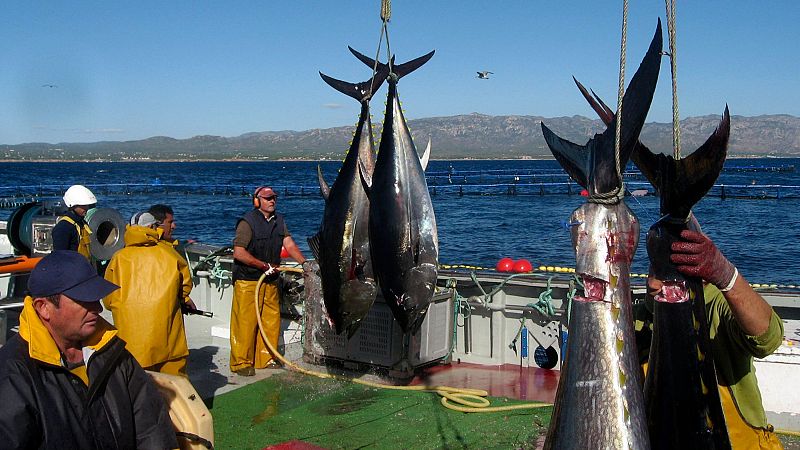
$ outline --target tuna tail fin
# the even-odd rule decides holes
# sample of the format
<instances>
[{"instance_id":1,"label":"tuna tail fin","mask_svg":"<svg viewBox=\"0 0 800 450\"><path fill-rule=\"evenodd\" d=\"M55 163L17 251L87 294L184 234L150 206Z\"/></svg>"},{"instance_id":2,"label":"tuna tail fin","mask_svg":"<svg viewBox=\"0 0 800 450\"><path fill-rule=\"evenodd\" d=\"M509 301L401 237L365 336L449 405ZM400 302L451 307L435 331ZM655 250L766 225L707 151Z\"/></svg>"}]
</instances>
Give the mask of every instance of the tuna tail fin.
<instances>
[{"instance_id":1,"label":"tuna tail fin","mask_svg":"<svg viewBox=\"0 0 800 450\"><path fill-rule=\"evenodd\" d=\"M382 65L375 74L372 79L359 83L352 83L336 79L319 72L322 79L329 85L338 91L353 98L362 103L369 102L374 94L381 86L388 76L389 71L387 65Z\"/></svg>"},{"instance_id":2,"label":"tuna tail fin","mask_svg":"<svg viewBox=\"0 0 800 450\"><path fill-rule=\"evenodd\" d=\"M318 165L318 169L317 171L319 184L321 193L324 199L327 201L329 197L330 193L330 188L324 179L320 165Z\"/></svg>"},{"instance_id":3,"label":"tuna tail fin","mask_svg":"<svg viewBox=\"0 0 800 450\"><path fill-rule=\"evenodd\" d=\"M594 136L586 145L580 146L557 136L542 123L542 129L545 140L555 157L573 179L594 194L611 192L619 187L620 181L616 175L615 160L615 127L609 125L603 134ZM623 98L619 161L620 169L626 165L643 126L654 94L660 68L662 43L663 43L661 23L659 18L656 31L649 48L627 89Z\"/></svg>"},{"instance_id":4,"label":"tuna tail fin","mask_svg":"<svg viewBox=\"0 0 800 450\"><path fill-rule=\"evenodd\" d=\"M395 74L399 79L419 68L432 58L435 52L435 49L427 54L402 64L398 65L392 64L391 72ZM348 47L351 52L357 58L370 67L375 67L375 60L357 51L351 47ZM386 64L378 62L377 65L379 71L384 67L389 73L389 69ZM392 57L392 62L394 61L394 57Z\"/></svg>"},{"instance_id":5,"label":"tuna tail fin","mask_svg":"<svg viewBox=\"0 0 800 450\"><path fill-rule=\"evenodd\" d=\"M313 236L307 239L308 244L311 251L317 261L320 261L320 234L318 233Z\"/></svg>"},{"instance_id":6,"label":"tuna tail fin","mask_svg":"<svg viewBox=\"0 0 800 450\"><path fill-rule=\"evenodd\" d=\"M692 207L710 190L722 170L726 158L730 127L730 117L727 104L722 118L718 126L704 144L687 157L676 160L671 155L655 154L642 146L635 159L637 165L648 180L658 190L661 200L661 213L677 218L684 219L688 217Z\"/></svg>"}]
</instances>

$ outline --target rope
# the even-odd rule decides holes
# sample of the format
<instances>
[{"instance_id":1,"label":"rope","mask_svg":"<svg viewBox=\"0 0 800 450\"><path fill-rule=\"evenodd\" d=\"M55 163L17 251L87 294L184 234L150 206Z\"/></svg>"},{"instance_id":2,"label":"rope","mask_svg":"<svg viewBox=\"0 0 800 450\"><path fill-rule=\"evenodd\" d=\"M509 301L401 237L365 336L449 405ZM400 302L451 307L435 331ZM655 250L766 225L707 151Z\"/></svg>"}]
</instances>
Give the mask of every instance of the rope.
<instances>
[{"instance_id":1,"label":"rope","mask_svg":"<svg viewBox=\"0 0 800 450\"><path fill-rule=\"evenodd\" d=\"M625 73L627 38L628 0L623 0L623 11L620 53L620 63L618 85L618 94L617 111L615 119L615 165L616 173L619 183L617 187L608 193L596 193L588 198L589 203L608 204L615 204L619 202L622 194L624 195L622 170L620 164L621 126L622 116L623 100L625 89Z\"/></svg>"},{"instance_id":2,"label":"rope","mask_svg":"<svg viewBox=\"0 0 800 450\"><path fill-rule=\"evenodd\" d=\"M665 0L666 8L668 34L669 38L669 54L671 66L672 92L673 126L673 148L675 160L680 159L681 148L680 147L680 129L677 88L677 67L676 44L676 25L675 20L676 0Z\"/></svg>"},{"instance_id":3,"label":"rope","mask_svg":"<svg viewBox=\"0 0 800 450\"><path fill-rule=\"evenodd\" d=\"M553 406L549 403L528 403L497 407L491 407L487 391L478 389L457 388L446 386L397 386L371 382L332 374L313 371L301 367L284 358L274 347L267 338L261 318L259 300L259 292L266 276L266 272L259 279L255 289L254 300L255 311L260 335L271 353L277 359L285 366L297 372L322 378L355 383L370 387L383 389L425 392L434 392L441 396L441 404L449 409L464 412L496 412L527 409L533 409ZM278 270L288 270L283 267ZM290 270L297 271L296 267Z\"/></svg>"}]
</instances>

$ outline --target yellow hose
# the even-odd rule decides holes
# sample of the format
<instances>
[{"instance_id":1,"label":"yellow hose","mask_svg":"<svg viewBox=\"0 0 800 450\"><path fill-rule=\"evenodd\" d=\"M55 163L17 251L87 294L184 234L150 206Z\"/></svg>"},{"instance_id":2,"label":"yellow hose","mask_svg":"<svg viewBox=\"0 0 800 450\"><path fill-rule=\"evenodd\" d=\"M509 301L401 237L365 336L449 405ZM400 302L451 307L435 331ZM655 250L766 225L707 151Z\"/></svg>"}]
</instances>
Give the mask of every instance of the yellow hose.
<instances>
[{"instance_id":1,"label":"yellow hose","mask_svg":"<svg viewBox=\"0 0 800 450\"><path fill-rule=\"evenodd\" d=\"M267 338L261 318L259 300L259 295L266 273L259 278L256 286L254 303L256 310L256 315L259 331L271 353L285 366L297 372L322 378L355 383L371 387L384 389L429 392L434 392L440 395L442 405L452 410L463 412L493 412L541 408L553 405L548 403L529 403L497 407L489 407L488 391L477 389L458 388L446 386L397 386L371 382L363 380L313 371L301 367L284 358L273 346ZM278 270L302 273L302 268L289 268L279 267Z\"/></svg>"}]
</instances>

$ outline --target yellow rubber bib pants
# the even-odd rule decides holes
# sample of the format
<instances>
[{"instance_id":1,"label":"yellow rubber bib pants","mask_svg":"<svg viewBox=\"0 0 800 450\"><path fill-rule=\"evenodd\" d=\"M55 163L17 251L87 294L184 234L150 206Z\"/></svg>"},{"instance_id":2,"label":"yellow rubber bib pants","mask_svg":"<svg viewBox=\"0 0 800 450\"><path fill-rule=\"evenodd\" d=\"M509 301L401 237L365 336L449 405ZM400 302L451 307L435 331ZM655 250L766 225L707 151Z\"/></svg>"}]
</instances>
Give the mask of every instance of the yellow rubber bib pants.
<instances>
[{"instance_id":1,"label":"yellow rubber bib pants","mask_svg":"<svg viewBox=\"0 0 800 450\"><path fill-rule=\"evenodd\" d=\"M259 332L254 303L257 281L237 280L234 285L234 297L232 303L230 337L231 352L230 369L234 371L247 367L264 368L274 359ZM280 331L280 314L278 281L262 283L259 298L261 319L267 336L273 347L277 350Z\"/></svg>"}]
</instances>

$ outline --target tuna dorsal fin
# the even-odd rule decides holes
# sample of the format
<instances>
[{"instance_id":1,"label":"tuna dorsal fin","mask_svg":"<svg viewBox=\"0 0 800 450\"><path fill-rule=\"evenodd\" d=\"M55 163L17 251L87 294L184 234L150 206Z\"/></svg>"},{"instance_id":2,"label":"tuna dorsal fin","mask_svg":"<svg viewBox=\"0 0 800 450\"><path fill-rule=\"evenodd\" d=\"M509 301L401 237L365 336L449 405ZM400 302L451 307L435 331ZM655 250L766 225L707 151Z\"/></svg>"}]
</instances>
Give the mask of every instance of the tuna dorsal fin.
<instances>
[{"instance_id":1,"label":"tuna dorsal fin","mask_svg":"<svg viewBox=\"0 0 800 450\"><path fill-rule=\"evenodd\" d=\"M557 136L542 123L542 128L545 140L554 155L571 177L593 194L612 192L614 188L619 186L620 181L616 175L615 162L615 127L609 125L603 134L594 136L586 145L580 146ZM623 98L619 162L620 167L624 167L629 159L645 121L654 93L660 68L661 50L663 41L660 18L657 25L655 34L641 64L632 78ZM604 115L607 111L598 104L596 110ZM589 95L582 89L586 98Z\"/></svg>"},{"instance_id":2,"label":"tuna dorsal fin","mask_svg":"<svg viewBox=\"0 0 800 450\"><path fill-rule=\"evenodd\" d=\"M369 102L374 94L386 79L388 75L388 66L382 65L375 74L372 79L359 83L352 83L336 79L319 72L322 79L329 85L338 91L353 98L362 103Z\"/></svg>"},{"instance_id":3,"label":"tuna dorsal fin","mask_svg":"<svg viewBox=\"0 0 800 450\"><path fill-rule=\"evenodd\" d=\"M309 247L313 254L315 259L318 261L320 260L320 237L319 232L313 236L308 238L307 240Z\"/></svg>"},{"instance_id":4,"label":"tuna dorsal fin","mask_svg":"<svg viewBox=\"0 0 800 450\"><path fill-rule=\"evenodd\" d=\"M611 124L614 118L613 111L592 91L591 96L588 91L574 76L573 79L581 93L603 122L604 124L609 125Z\"/></svg>"},{"instance_id":5,"label":"tuna dorsal fin","mask_svg":"<svg viewBox=\"0 0 800 450\"><path fill-rule=\"evenodd\" d=\"M710 190L723 168L727 152L727 148L730 132L730 117L727 104L722 118L718 126L705 143L686 158L675 160L672 155L654 154L645 148L639 149L636 162L642 172L659 192L661 200L661 213L684 219L688 217L692 207Z\"/></svg>"},{"instance_id":6,"label":"tuna dorsal fin","mask_svg":"<svg viewBox=\"0 0 800 450\"><path fill-rule=\"evenodd\" d=\"M392 71L397 77L399 79L419 68L432 58L436 50L434 50L422 56L402 64L398 65L393 64ZM369 67L375 67L375 60L357 51L351 47L348 47L351 52L355 56ZM388 68L386 64L378 62L378 66L379 70L385 67L388 74ZM392 61L394 61L394 57L392 57Z\"/></svg>"},{"instance_id":7,"label":"tuna dorsal fin","mask_svg":"<svg viewBox=\"0 0 800 450\"><path fill-rule=\"evenodd\" d=\"M322 172L321 167L322 166L318 165L318 169L317 171L319 184L321 193L324 199L327 201L329 197L330 193L330 189L324 178Z\"/></svg>"},{"instance_id":8,"label":"tuna dorsal fin","mask_svg":"<svg viewBox=\"0 0 800 450\"><path fill-rule=\"evenodd\" d=\"M422 156L420 159L420 161L423 171L425 171L427 167L429 161L431 148L431 140L430 136L425 150Z\"/></svg>"}]
</instances>

